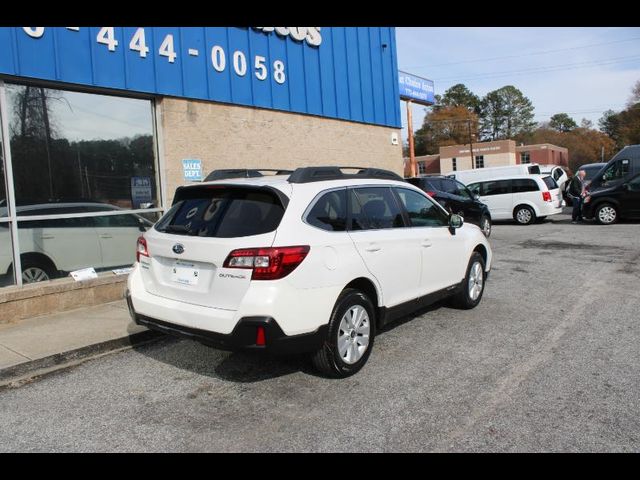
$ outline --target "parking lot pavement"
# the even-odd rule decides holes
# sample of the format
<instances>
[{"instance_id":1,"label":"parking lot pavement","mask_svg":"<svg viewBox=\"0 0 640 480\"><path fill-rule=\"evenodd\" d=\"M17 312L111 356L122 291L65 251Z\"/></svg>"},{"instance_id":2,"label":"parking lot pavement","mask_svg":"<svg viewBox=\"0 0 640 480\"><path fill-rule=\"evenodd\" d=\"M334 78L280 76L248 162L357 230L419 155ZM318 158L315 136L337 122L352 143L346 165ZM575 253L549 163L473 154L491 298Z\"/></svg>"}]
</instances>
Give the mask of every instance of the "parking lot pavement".
<instances>
[{"instance_id":1,"label":"parking lot pavement","mask_svg":"<svg viewBox=\"0 0 640 480\"><path fill-rule=\"evenodd\" d=\"M344 380L330 380L315 375L303 358L282 359L217 351L189 341L169 339L100 358L20 387L0 390L0 451L584 451L640 451L640 361L638 311L640 304L640 224L631 222L608 226L570 223L570 215L559 215L537 225L496 224L491 235L494 263L482 303L474 310L463 311L437 305L392 325L378 335L370 361L359 374Z\"/></svg>"}]
</instances>

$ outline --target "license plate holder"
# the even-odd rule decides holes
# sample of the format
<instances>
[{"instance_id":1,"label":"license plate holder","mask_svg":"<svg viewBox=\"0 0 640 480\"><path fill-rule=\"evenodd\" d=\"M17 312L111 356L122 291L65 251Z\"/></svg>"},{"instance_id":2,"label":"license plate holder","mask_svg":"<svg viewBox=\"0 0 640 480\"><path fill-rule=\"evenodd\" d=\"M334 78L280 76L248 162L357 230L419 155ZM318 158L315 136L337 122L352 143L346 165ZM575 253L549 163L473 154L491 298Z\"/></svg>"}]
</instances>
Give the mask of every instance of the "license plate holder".
<instances>
[{"instance_id":1,"label":"license plate holder","mask_svg":"<svg viewBox=\"0 0 640 480\"><path fill-rule=\"evenodd\" d=\"M176 283L184 285L193 286L197 285L200 273L197 265L191 262L187 262L180 260L176 260L172 267L171 280Z\"/></svg>"}]
</instances>

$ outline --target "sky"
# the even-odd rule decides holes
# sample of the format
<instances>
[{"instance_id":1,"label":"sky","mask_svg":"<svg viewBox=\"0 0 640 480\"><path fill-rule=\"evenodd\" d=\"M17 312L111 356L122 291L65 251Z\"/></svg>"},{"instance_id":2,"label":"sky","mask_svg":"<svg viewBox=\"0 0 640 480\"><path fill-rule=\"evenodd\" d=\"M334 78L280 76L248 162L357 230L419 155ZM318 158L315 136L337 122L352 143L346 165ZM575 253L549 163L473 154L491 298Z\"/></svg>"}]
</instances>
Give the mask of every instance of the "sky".
<instances>
[{"instance_id":1,"label":"sky","mask_svg":"<svg viewBox=\"0 0 640 480\"><path fill-rule=\"evenodd\" d=\"M609 109L617 111L624 109L635 83L640 80L640 27L627 28L539 27L396 27L398 65L400 70L433 80L436 94L442 95L449 87L459 83L465 84L472 92L481 97L491 91L512 84L533 102L535 122L548 121L553 114L565 112L579 124L583 118L591 120L596 129L603 112ZM424 106L413 105L413 131L421 127L426 111ZM407 138L406 102L401 102L401 113L403 128L403 140Z\"/></svg>"}]
</instances>

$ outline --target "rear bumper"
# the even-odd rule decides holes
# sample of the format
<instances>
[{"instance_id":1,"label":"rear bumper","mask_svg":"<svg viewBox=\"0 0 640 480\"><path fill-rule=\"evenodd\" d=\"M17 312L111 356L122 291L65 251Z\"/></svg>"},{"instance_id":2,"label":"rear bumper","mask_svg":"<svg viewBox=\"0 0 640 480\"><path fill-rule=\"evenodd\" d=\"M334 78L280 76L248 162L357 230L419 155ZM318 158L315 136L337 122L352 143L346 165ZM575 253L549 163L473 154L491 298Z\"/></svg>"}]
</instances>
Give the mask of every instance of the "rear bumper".
<instances>
[{"instance_id":1,"label":"rear bumper","mask_svg":"<svg viewBox=\"0 0 640 480\"><path fill-rule=\"evenodd\" d=\"M287 336L273 318L264 316L242 317L230 334L224 334L163 321L139 314L135 310L128 290L126 291L126 299L130 314L135 323L172 336L194 340L206 345L223 350L235 351L242 350L262 351L274 354L293 354L313 352L321 348L327 337L328 325L321 326L314 332L297 335ZM263 326L265 335L265 345L256 345L258 328Z\"/></svg>"}]
</instances>

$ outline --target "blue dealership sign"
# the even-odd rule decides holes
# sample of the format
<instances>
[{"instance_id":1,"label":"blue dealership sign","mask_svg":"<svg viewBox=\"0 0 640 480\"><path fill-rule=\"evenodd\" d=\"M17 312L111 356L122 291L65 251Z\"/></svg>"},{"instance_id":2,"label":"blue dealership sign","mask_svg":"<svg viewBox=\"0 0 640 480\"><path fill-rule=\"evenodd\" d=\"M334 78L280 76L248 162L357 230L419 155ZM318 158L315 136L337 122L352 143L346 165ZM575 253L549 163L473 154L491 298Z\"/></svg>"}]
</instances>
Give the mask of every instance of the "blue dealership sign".
<instances>
[{"instance_id":1,"label":"blue dealership sign","mask_svg":"<svg viewBox=\"0 0 640 480\"><path fill-rule=\"evenodd\" d=\"M434 92L434 81L399 71L399 78L400 98L406 100L411 100L424 105L432 105L435 103Z\"/></svg>"},{"instance_id":2,"label":"blue dealership sign","mask_svg":"<svg viewBox=\"0 0 640 480\"><path fill-rule=\"evenodd\" d=\"M0 74L56 81L72 84L158 95L166 95L302 113L386 126L401 127L395 35L393 27L0 27Z\"/></svg>"}]
</instances>

